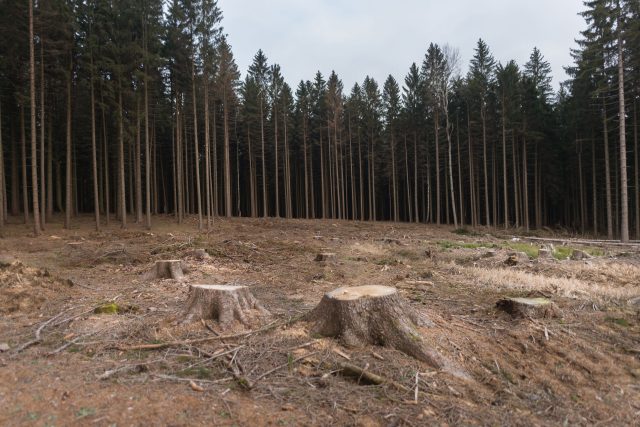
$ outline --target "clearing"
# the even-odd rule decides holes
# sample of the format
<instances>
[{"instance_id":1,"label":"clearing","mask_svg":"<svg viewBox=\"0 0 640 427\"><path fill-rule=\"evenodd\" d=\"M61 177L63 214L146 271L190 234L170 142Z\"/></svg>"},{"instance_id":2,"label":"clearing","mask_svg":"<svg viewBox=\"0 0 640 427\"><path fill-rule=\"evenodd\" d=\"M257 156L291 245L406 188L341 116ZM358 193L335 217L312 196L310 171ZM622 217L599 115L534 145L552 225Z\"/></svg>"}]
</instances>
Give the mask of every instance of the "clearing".
<instances>
[{"instance_id":1,"label":"clearing","mask_svg":"<svg viewBox=\"0 0 640 427\"><path fill-rule=\"evenodd\" d=\"M51 223L41 238L29 237L29 226L10 224L0 246L0 425L351 425L366 426L411 425L634 425L640 418L640 246L598 242L554 243L510 235L495 229L470 231L424 225L297 220L217 219L211 230L198 233L193 218L178 227L170 217L156 218L151 233L134 224L126 231L115 225L101 232L93 231L90 217L80 217L71 231ZM429 318L429 325L418 328L421 339L456 369L437 369L388 345L344 346L344 340L316 335L307 315L335 288L372 285L392 286L410 309ZM190 284L245 285L259 303L262 315L226 330L215 320L185 322ZM495 305L504 298L550 299L554 307L552 315L513 317ZM154 269L158 260L180 260L185 274L163 279Z\"/></svg>"}]
</instances>

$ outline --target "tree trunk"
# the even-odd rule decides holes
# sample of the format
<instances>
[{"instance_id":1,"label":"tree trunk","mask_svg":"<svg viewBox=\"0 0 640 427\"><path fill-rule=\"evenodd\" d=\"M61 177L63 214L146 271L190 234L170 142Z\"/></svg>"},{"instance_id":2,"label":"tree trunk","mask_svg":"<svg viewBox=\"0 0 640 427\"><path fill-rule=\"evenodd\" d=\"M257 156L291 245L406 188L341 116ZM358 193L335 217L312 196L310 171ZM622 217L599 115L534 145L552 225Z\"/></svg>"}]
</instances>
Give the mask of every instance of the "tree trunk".
<instances>
[{"instance_id":1,"label":"tree trunk","mask_svg":"<svg viewBox=\"0 0 640 427\"><path fill-rule=\"evenodd\" d=\"M118 170L119 176L119 197L121 226L124 230L127 226L126 194L125 170L124 147L124 134L122 89L120 88L118 92L118 111L119 133L118 139L119 149L119 166Z\"/></svg>"},{"instance_id":2,"label":"tree trunk","mask_svg":"<svg viewBox=\"0 0 640 427\"><path fill-rule=\"evenodd\" d=\"M449 120L449 115L448 111L445 111L446 126L446 130L448 145L449 181L450 190L451 198L451 204L454 223L455 228L458 228L458 219L456 205L455 191L455 187L453 177L452 145L452 137L451 133L452 131L452 127Z\"/></svg>"},{"instance_id":3,"label":"tree trunk","mask_svg":"<svg viewBox=\"0 0 640 427\"><path fill-rule=\"evenodd\" d=\"M411 184L409 172L408 154L407 143L407 136L405 132L404 137L404 149L405 171L406 191L407 211L408 221L413 223L412 207L411 190L410 186Z\"/></svg>"},{"instance_id":4,"label":"tree trunk","mask_svg":"<svg viewBox=\"0 0 640 427\"><path fill-rule=\"evenodd\" d=\"M420 222L420 215L418 189L418 165L419 161L418 156L418 141L417 132L414 131L414 160L413 164L414 168L414 207L415 211L414 214L414 219L416 223Z\"/></svg>"},{"instance_id":5,"label":"tree trunk","mask_svg":"<svg viewBox=\"0 0 640 427\"><path fill-rule=\"evenodd\" d=\"M620 230L620 240L623 242L629 242L628 197L627 156L626 149L626 116L625 103L624 80L624 60L622 30L620 29L621 21L618 16L618 59L619 113L620 162L620 185L621 189L620 200L621 219Z\"/></svg>"},{"instance_id":6,"label":"tree trunk","mask_svg":"<svg viewBox=\"0 0 640 427\"><path fill-rule=\"evenodd\" d=\"M593 233L597 238L598 232L598 217L597 194L597 186L596 163L596 147L595 138L592 138L592 184L593 222Z\"/></svg>"},{"instance_id":7,"label":"tree trunk","mask_svg":"<svg viewBox=\"0 0 640 427\"><path fill-rule=\"evenodd\" d=\"M506 129L506 111L504 111L505 99L503 94L502 101L503 106L502 119L502 130L503 172L503 190L504 218L504 225L505 229L508 229L509 223L508 182L507 159Z\"/></svg>"},{"instance_id":8,"label":"tree trunk","mask_svg":"<svg viewBox=\"0 0 640 427\"><path fill-rule=\"evenodd\" d=\"M45 166L46 162L45 149L45 85L44 62L44 43L41 39L40 72L40 96L41 100L40 105L40 173L40 217L42 229L44 229L46 221L46 184L45 180L46 172Z\"/></svg>"},{"instance_id":9,"label":"tree trunk","mask_svg":"<svg viewBox=\"0 0 640 427\"><path fill-rule=\"evenodd\" d=\"M636 239L640 239L640 191L639 184L640 184L638 175L639 171L638 162L638 135L637 112L637 105L636 100L634 97L633 127L634 149L634 161L635 171L634 175L635 215L636 235Z\"/></svg>"},{"instance_id":10,"label":"tree trunk","mask_svg":"<svg viewBox=\"0 0 640 427\"><path fill-rule=\"evenodd\" d=\"M391 169L392 175L392 189L393 215L392 217L394 222L398 222L398 201L397 194L396 171L395 148L395 141L393 133L391 136L391 155L392 171Z\"/></svg>"},{"instance_id":11,"label":"tree trunk","mask_svg":"<svg viewBox=\"0 0 640 427\"><path fill-rule=\"evenodd\" d=\"M604 95L602 100L603 104L603 121L604 143L605 173L606 197L607 230L607 235L608 239L613 239L612 197L611 190L610 165L609 164L609 149L608 126L608 121L606 107L606 100Z\"/></svg>"},{"instance_id":12,"label":"tree trunk","mask_svg":"<svg viewBox=\"0 0 640 427\"><path fill-rule=\"evenodd\" d=\"M463 187L462 164L462 159L460 145L460 129L458 116L457 115L456 122L457 151L457 160L458 182L459 201L460 211L460 226L463 227L465 226L465 211L464 196Z\"/></svg>"},{"instance_id":13,"label":"tree trunk","mask_svg":"<svg viewBox=\"0 0 640 427\"><path fill-rule=\"evenodd\" d=\"M145 205L145 226L147 229L151 229L151 165L150 141L149 112L148 86L149 86L147 69L147 65L145 62L144 87L145 121L144 129L145 137L145 198L146 196ZM145 54L146 52L146 39L145 41ZM157 195L157 189L153 192ZM155 157L154 159L154 165L155 163Z\"/></svg>"},{"instance_id":14,"label":"tree trunk","mask_svg":"<svg viewBox=\"0 0 640 427\"><path fill-rule=\"evenodd\" d=\"M199 230L203 230L202 200L201 192L200 171L199 146L198 139L198 133L199 133L197 117L197 111L195 85L195 74L194 65L192 62L192 93L193 115L193 122L194 130L193 128L194 142L194 162L195 176L196 190L195 197L197 202L198 216L198 226ZM226 126L226 119L225 121L225 128ZM226 107L225 112L226 114Z\"/></svg>"},{"instance_id":15,"label":"tree trunk","mask_svg":"<svg viewBox=\"0 0 640 427\"><path fill-rule=\"evenodd\" d=\"M0 237L6 221L5 215L6 213L6 208L5 175L4 154L3 150L2 129L2 104L0 100Z\"/></svg>"},{"instance_id":16,"label":"tree trunk","mask_svg":"<svg viewBox=\"0 0 640 427\"><path fill-rule=\"evenodd\" d=\"M34 31L33 12L33 1L29 0L29 39L30 61L30 86L31 144L31 170L32 192L32 201L34 213L34 234L37 236L41 234L40 211L39 205L38 180L37 145L36 109L35 65Z\"/></svg>"},{"instance_id":17,"label":"tree trunk","mask_svg":"<svg viewBox=\"0 0 640 427\"><path fill-rule=\"evenodd\" d=\"M53 141L53 120L49 120L48 124L49 128L48 133L48 145L47 149L48 153L47 158L47 202L46 217L51 218L54 210L53 207ZM6 202L6 196L5 198L5 204Z\"/></svg>"},{"instance_id":18,"label":"tree trunk","mask_svg":"<svg viewBox=\"0 0 640 427\"><path fill-rule=\"evenodd\" d=\"M437 111L435 113L434 125L435 145L435 161L436 183L436 224L440 226L441 220L441 206L440 179L440 166L439 143L439 115Z\"/></svg>"},{"instance_id":19,"label":"tree trunk","mask_svg":"<svg viewBox=\"0 0 640 427\"><path fill-rule=\"evenodd\" d=\"M100 202L99 198L98 175L96 144L96 130L95 107L94 79L93 74L93 56L91 56L91 71L90 84L91 124L92 164L93 184L94 206L95 226L97 231L100 231Z\"/></svg>"},{"instance_id":20,"label":"tree trunk","mask_svg":"<svg viewBox=\"0 0 640 427\"><path fill-rule=\"evenodd\" d=\"M210 153L210 137L209 104L209 76L205 73L203 78L204 82L204 127L205 131L204 135L205 141L205 194L207 221L207 228L209 229L212 224L212 213L211 215L212 207L211 176ZM251 145L249 139L249 156L251 160ZM250 176L251 185L253 183ZM251 194L253 194L253 184L252 189ZM250 165L250 171L253 169ZM252 213L253 211L253 203L252 205Z\"/></svg>"},{"instance_id":21,"label":"tree trunk","mask_svg":"<svg viewBox=\"0 0 640 427\"><path fill-rule=\"evenodd\" d=\"M527 156L526 124L523 136L522 168L522 183L523 191L522 195L524 203L523 214L524 212L524 223L525 231L529 231L530 227L529 218L529 208L528 185L528 172L527 165L528 161Z\"/></svg>"},{"instance_id":22,"label":"tree trunk","mask_svg":"<svg viewBox=\"0 0 640 427\"><path fill-rule=\"evenodd\" d=\"M308 157L307 159L307 121L306 112L303 112L304 115L302 119L303 123L303 148L304 170L304 194L305 214L305 218L308 219L310 218L309 212L310 208L310 204L309 199L310 199L309 184Z\"/></svg>"},{"instance_id":23,"label":"tree trunk","mask_svg":"<svg viewBox=\"0 0 640 427\"><path fill-rule=\"evenodd\" d=\"M142 195L142 182L141 149L141 119L140 102L138 94L136 94L136 132L135 147L133 151L134 174L135 198L135 203L136 223L142 223L142 212L143 208Z\"/></svg>"},{"instance_id":24,"label":"tree trunk","mask_svg":"<svg viewBox=\"0 0 640 427\"><path fill-rule=\"evenodd\" d=\"M265 153L265 138L264 123L263 98L261 95L260 104L261 130L261 151L262 173L263 213L263 217L265 218L269 215L268 208L267 178L266 168Z\"/></svg>"},{"instance_id":25,"label":"tree trunk","mask_svg":"<svg viewBox=\"0 0 640 427\"><path fill-rule=\"evenodd\" d=\"M231 180L230 148L230 141L228 109L229 109L226 91L226 87L223 90L223 116L224 138L224 170L225 178L224 182L225 188L225 213L227 217L232 217L232 211Z\"/></svg>"},{"instance_id":26,"label":"tree trunk","mask_svg":"<svg viewBox=\"0 0 640 427\"><path fill-rule=\"evenodd\" d=\"M490 212L489 201L489 185L488 176L487 153L486 124L486 114L483 106L481 111L483 147L483 160L484 180L485 192L484 190L485 200L485 205L486 225L491 226Z\"/></svg>"},{"instance_id":27,"label":"tree trunk","mask_svg":"<svg viewBox=\"0 0 640 427\"><path fill-rule=\"evenodd\" d=\"M106 125L105 110L103 106L101 109L102 114L103 136L104 154L103 158L104 166L104 187L105 209L105 222L106 226L109 226L110 220L110 205L111 201L110 196L110 181L109 154L107 136Z\"/></svg>"},{"instance_id":28,"label":"tree trunk","mask_svg":"<svg viewBox=\"0 0 640 427\"><path fill-rule=\"evenodd\" d=\"M22 179L23 213L24 223L28 225L29 219L28 183L27 164L26 138L26 134L24 115L24 106L21 104L20 109L21 145Z\"/></svg>"}]
</instances>

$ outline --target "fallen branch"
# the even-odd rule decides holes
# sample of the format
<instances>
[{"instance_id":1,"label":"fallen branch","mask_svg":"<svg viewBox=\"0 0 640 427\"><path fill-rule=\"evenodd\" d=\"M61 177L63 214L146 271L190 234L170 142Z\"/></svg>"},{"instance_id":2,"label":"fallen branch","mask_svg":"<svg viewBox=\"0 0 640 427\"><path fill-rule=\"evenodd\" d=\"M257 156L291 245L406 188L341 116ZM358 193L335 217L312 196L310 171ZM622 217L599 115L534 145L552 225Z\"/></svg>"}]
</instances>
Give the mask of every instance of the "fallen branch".
<instances>
[{"instance_id":1,"label":"fallen branch","mask_svg":"<svg viewBox=\"0 0 640 427\"><path fill-rule=\"evenodd\" d=\"M175 376L160 374L151 374L152 376L157 378L162 379L181 382L196 382L210 384L217 384L229 381L233 379L232 377L227 377L216 380L208 380L200 379L184 378Z\"/></svg>"},{"instance_id":2,"label":"fallen branch","mask_svg":"<svg viewBox=\"0 0 640 427\"><path fill-rule=\"evenodd\" d=\"M197 344L221 340L241 338L260 333L283 326L287 326L292 323L303 317L302 315L285 322L279 323L275 321L259 329L236 334L226 335L219 335L208 337L195 339L153 344L142 344L130 346L115 346L115 348L122 351L145 350L155 350L178 346Z\"/></svg>"},{"instance_id":3,"label":"fallen branch","mask_svg":"<svg viewBox=\"0 0 640 427\"><path fill-rule=\"evenodd\" d=\"M15 351L16 354L26 349L31 346L39 343L42 341L41 334L44 329L55 320L62 316L63 314L68 312L72 310L77 307L73 307L59 313L42 324L38 327L35 333L35 339L25 343L18 347Z\"/></svg>"},{"instance_id":4,"label":"fallen branch","mask_svg":"<svg viewBox=\"0 0 640 427\"><path fill-rule=\"evenodd\" d=\"M344 375L354 377L358 377L358 379L364 379L372 384L379 385L388 384L401 391L407 392L410 390L403 385L390 379L374 374L355 365L350 364L346 363L339 364L341 371Z\"/></svg>"}]
</instances>

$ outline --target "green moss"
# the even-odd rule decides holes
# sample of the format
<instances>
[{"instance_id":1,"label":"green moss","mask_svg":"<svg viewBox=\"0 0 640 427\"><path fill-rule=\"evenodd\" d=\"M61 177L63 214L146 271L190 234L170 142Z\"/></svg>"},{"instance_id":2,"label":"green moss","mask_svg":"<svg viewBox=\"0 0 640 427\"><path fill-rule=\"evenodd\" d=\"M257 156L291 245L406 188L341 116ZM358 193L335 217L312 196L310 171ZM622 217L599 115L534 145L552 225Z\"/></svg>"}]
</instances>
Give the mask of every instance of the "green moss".
<instances>
[{"instance_id":1,"label":"green moss","mask_svg":"<svg viewBox=\"0 0 640 427\"><path fill-rule=\"evenodd\" d=\"M131 312L136 312L140 309L136 306L127 304L120 305L114 302L106 303L99 306L94 309L94 314L107 314L111 315L120 314Z\"/></svg>"}]
</instances>

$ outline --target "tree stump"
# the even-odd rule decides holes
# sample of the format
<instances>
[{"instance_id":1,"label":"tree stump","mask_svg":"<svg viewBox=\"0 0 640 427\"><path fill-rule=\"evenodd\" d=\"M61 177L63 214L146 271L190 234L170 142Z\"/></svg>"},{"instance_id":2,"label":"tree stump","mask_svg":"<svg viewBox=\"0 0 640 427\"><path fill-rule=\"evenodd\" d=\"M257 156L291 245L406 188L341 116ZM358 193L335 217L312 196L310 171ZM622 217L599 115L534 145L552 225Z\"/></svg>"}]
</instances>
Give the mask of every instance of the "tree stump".
<instances>
[{"instance_id":1,"label":"tree stump","mask_svg":"<svg viewBox=\"0 0 640 427\"><path fill-rule=\"evenodd\" d=\"M216 285L196 284L190 286L189 298L187 302L187 309L185 314L186 322L211 319L216 320L225 329L236 321L247 327L257 318L266 317L269 313L250 292L248 286L226 285Z\"/></svg>"},{"instance_id":2,"label":"tree stump","mask_svg":"<svg viewBox=\"0 0 640 427\"><path fill-rule=\"evenodd\" d=\"M205 249L195 249L191 251L187 254L187 255L197 260L207 260L211 258L211 256L207 253Z\"/></svg>"},{"instance_id":3,"label":"tree stump","mask_svg":"<svg viewBox=\"0 0 640 427\"><path fill-rule=\"evenodd\" d=\"M403 352L436 368L454 371L440 354L427 346L416 326L433 326L433 323L413 309L398 293L395 288L375 285L370 286L348 287L339 288L324 295L318 306L308 314L307 320L312 321L311 333L331 337L340 337L345 346L360 347L369 344L387 346Z\"/></svg>"},{"instance_id":4,"label":"tree stump","mask_svg":"<svg viewBox=\"0 0 640 427\"><path fill-rule=\"evenodd\" d=\"M584 251L576 249L572 251L571 260L582 260L594 258L592 256Z\"/></svg>"},{"instance_id":5,"label":"tree stump","mask_svg":"<svg viewBox=\"0 0 640 427\"><path fill-rule=\"evenodd\" d=\"M557 317L559 313L557 306L548 298L506 298L496 302L496 307L501 310L506 312L515 318L542 318Z\"/></svg>"},{"instance_id":6,"label":"tree stump","mask_svg":"<svg viewBox=\"0 0 640 427\"><path fill-rule=\"evenodd\" d=\"M323 262L336 260L335 259L336 256L335 253L334 253L325 252L317 254L317 255L315 259L316 262Z\"/></svg>"},{"instance_id":7,"label":"tree stump","mask_svg":"<svg viewBox=\"0 0 640 427\"><path fill-rule=\"evenodd\" d=\"M182 261L178 260L162 260L160 261L156 261L152 269L148 272L143 275L143 280L148 280L165 279L165 278L177 280L184 280L184 270L183 266Z\"/></svg>"},{"instance_id":8,"label":"tree stump","mask_svg":"<svg viewBox=\"0 0 640 427\"><path fill-rule=\"evenodd\" d=\"M554 259L553 253L551 249L545 248L541 248L538 252L538 259L541 260L550 260Z\"/></svg>"}]
</instances>

